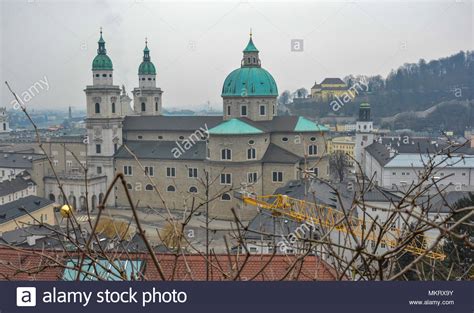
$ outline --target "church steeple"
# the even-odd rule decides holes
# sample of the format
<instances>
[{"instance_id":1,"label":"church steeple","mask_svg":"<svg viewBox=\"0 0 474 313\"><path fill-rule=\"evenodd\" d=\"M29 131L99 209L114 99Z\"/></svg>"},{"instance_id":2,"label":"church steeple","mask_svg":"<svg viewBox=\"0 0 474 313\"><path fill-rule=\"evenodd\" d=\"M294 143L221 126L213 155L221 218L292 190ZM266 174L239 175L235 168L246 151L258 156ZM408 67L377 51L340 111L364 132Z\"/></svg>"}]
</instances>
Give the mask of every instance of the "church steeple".
<instances>
[{"instance_id":1,"label":"church steeple","mask_svg":"<svg viewBox=\"0 0 474 313\"><path fill-rule=\"evenodd\" d=\"M150 52L147 45L147 38L145 38L145 47L143 51L144 53L143 60L144 62L149 61L150 61Z\"/></svg>"},{"instance_id":2,"label":"church steeple","mask_svg":"<svg viewBox=\"0 0 474 313\"><path fill-rule=\"evenodd\" d=\"M143 62L140 64L138 74L141 75L156 75L156 70L154 64L151 62L150 51L148 47L148 42L146 38L145 41L145 47L143 51Z\"/></svg>"},{"instance_id":3,"label":"church steeple","mask_svg":"<svg viewBox=\"0 0 474 313\"><path fill-rule=\"evenodd\" d=\"M242 67L260 67L261 63L258 55L259 51L256 47L253 42L252 35L252 30L250 30L249 39L249 41L246 47L243 51L243 58L241 64Z\"/></svg>"},{"instance_id":4,"label":"church steeple","mask_svg":"<svg viewBox=\"0 0 474 313\"><path fill-rule=\"evenodd\" d=\"M105 41L103 38L102 33L102 26L100 29L100 38L98 42L98 47L97 54L100 55L104 55L106 54Z\"/></svg>"}]
</instances>

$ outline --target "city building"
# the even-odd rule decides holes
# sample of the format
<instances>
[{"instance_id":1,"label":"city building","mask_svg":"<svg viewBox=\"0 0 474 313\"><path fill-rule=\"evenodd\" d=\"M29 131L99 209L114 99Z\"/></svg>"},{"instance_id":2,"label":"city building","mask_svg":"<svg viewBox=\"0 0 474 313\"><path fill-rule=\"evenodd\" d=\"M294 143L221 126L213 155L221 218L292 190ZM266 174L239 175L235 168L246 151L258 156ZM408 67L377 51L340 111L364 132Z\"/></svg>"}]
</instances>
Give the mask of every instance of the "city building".
<instances>
[{"instance_id":1,"label":"city building","mask_svg":"<svg viewBox=\"0 0 474 313\"><path fill-rule=\"evenodd\" d=\"M335 137L329 140L328 141L328 153L331 154L338 152L342 152L348 156L348 161L351 166L353 166L355 153L354 155L355 145L355 137L345 136L343 137Z\"/></svg>"},{"instance_id":2,"label":"city building","mask_svg":"<svg viewBox=\"0 0 474 313\"><path fill-rule=\"evenodd\" d=\"M13 178L0 182L0 206L22 198L32 195L36 196L37 192L37 186L35 182L31 178L31 176L28 171L23 171Z\"/></svg>"},{"instance_id":3,"label":"city building","mask_svg":"<svg viewBox=\"0 0 474 313\"><path fill-rule=\"evenodd\" d=\"M27 170L31 171L33 167L33 162L43 158L44 156L40 154L34 153L14 153L4 152L0 154L0 181L10 180L14 178L19 174Z\"/></svg>"},{"instance_id":4,"label":"city building","mask_svg":"<svg viewBox=\"0 0 474 313\"><path fill-rule=\"evenodd\" d=\"M53 201L32 195L27 196L0 206L0 235L5 232L35 224L46 223L52 225L56 225L54 209L56 204Z\"/></svg>"}]
</instances>

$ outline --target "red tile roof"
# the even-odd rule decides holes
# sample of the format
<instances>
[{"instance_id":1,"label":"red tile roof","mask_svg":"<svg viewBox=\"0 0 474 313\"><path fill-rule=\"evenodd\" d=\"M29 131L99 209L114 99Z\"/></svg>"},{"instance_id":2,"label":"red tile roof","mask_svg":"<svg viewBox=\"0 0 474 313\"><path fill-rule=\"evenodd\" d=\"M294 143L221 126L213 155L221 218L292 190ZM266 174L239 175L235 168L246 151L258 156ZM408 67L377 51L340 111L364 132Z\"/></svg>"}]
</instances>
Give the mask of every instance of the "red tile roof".
<instances>
[{"instance_id":1,"label":"red tile roof","mask_svg":"<svg viewBox=\"0 0 474 313\"><path fill-rule=\"evenodd\" d=\"M335 270L328 264L318 257L309 255L304 257L289 255L252 255L248 257L244 255L211 255L209 259L209 280L216 281L243 280L268 281L291 280L309 281L314 280L325 281L338 279ZM0 248L0 280L61 280L63 267L67 259L75 256L64 252L32 250L19 250L12 248ZM191 255L155 254L164 272L165 280L192 281L199 281L206 280L206 259L204 255L195 254ZM150 255L146 253L133 253L117 255L110 252L110 257L124 259L143 260L144 264L142 270L143 280L161 280L160 276Z\"/></svg>"}]
</instances>

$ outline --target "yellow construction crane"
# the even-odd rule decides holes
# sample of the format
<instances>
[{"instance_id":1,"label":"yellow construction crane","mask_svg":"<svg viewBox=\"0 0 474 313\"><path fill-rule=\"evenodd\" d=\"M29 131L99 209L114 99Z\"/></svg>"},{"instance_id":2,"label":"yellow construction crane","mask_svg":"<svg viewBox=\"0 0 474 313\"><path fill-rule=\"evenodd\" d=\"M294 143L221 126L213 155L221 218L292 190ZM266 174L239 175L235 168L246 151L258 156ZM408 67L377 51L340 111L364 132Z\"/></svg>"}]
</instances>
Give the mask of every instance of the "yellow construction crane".
<instances>
[{"instance_id":1,"label":"yellow construction crane","mask_svg":"<svg viewBox=\"0 0 474 313\"><path fill-rule=\"evenodd\" d=\"M378 237L373 229L366 230L367 221L359 218L347 216L341 211L328 206L318 205L314 203L279 194L275 195L258 196L243 192L241 195L243 202L249 205L258 207L271 212L273 216L285 216L293 220L300 222L304 222L325 227L349 234L353 234L359 238L364 238L368 240L377 241ZM439 245L427 252L428 242L432 242L425 234L415 237L415 244L405 245L403 250L418 255L424 255L429 258L436 260L444 260L446 256ZM386 231L380 242L388 247L396 247L400 242L402 231L395 227L391 227L389 231Z\"/></svg>"}]
</instances>

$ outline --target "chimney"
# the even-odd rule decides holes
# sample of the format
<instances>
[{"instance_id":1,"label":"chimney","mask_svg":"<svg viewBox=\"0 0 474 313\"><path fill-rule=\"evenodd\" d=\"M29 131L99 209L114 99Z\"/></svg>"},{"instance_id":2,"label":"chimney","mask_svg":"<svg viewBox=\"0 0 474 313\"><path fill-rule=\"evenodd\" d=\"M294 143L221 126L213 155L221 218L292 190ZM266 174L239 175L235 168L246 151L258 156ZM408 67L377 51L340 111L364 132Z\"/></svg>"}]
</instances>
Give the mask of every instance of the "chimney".
<instances>
[{"instance_id":1,"label":"chimney","mask_svg":"<svg viewBox=\"0 0 474 313\"><path fill-rule=\"evenodd\" d=\"M27 244L30 246L32 246L36 244L36 240L35 236L28 236L27 239Z\"/></svg>"}]
</instances>

